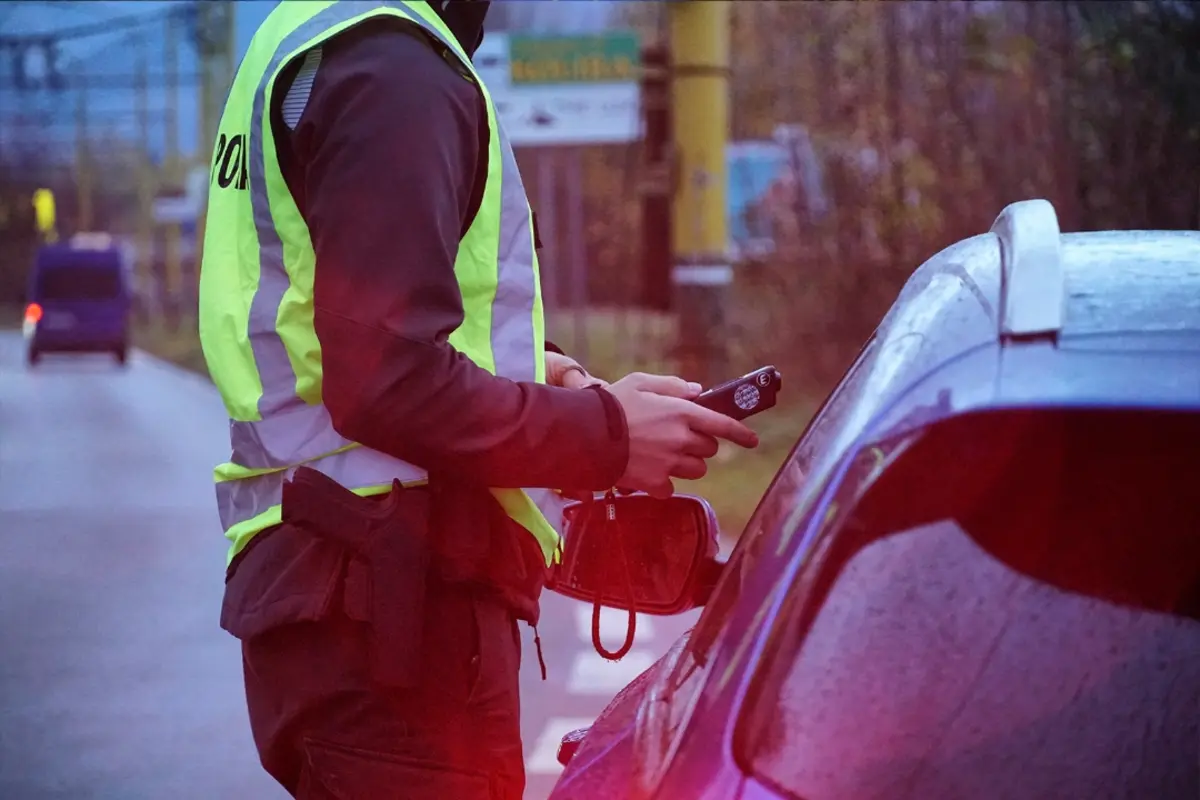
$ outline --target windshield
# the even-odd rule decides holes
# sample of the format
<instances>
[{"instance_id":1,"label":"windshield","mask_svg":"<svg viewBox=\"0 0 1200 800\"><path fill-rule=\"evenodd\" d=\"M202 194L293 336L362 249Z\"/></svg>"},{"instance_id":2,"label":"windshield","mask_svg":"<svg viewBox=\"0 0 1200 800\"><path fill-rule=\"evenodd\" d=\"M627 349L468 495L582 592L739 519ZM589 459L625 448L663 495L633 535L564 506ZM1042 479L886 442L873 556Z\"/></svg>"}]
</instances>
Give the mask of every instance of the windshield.
<instances>
[{"instance_id":1,"label":"windshield","mask_svg":"<svg viewBox=\"0 0 1200 800\"><path fill-rule=\"evenodd\" d=\"M787 796L805 800L962 797L1196 798L1200 793L1200 504L1192 498L1200 479L1200 415L1107 411L979 413L945 421L893 450L889 465L878 473L879 451L863 454L811 559L793 584L739 727L739 751L755 775Z\"/></svg>"}]
</instances>

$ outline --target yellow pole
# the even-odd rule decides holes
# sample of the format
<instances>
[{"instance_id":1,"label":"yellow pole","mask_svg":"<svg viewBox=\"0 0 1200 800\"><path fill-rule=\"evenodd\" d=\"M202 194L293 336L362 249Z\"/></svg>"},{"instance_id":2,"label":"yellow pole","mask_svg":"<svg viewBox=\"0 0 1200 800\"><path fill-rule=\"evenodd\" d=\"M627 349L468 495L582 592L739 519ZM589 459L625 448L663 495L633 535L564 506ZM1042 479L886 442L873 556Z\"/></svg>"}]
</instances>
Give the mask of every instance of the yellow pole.
<instances>
[{"instance_id":1,"label":"yellow pole","mask_svg":"<svg viewBox=\"0 0 1200 800\"><path fill-rule=\"evenodd\" d=\"M43 242L48 243L53 243L57 242L56 217L56 205L54 196L52 191L46 188L39 188L33 193L32 202L35 213L36 226Z\"/></svg>"},{"instance_id":2,"label":"yellow pole","mask_svg":"<svg viewBox=\"0 0 1200 800\"><path fill-rule=\"evenodd\" d=\"M668 3L670 48L672 59L672 124L676 173L672 238L674 258L673 280L678 301L681 366L680 375L709 384L734 376L727 374L726 355L725 309L732 280L726 214L727 171L725 150L729 137L729 2L709 0L678 0Z\"/></svg>"},{"instance_id":3,"label":"yellow pole","mask_svg":"<svg viewBox=\"0 0 1200 800\"><path fill-rule=\"evenodd\" d=\"M86 87L81 84L77 90L76 119L76 183L78 203L78 231L91 231L93 214L91 177L87 137L87 104Z\"/></svg>"}]
</instances>

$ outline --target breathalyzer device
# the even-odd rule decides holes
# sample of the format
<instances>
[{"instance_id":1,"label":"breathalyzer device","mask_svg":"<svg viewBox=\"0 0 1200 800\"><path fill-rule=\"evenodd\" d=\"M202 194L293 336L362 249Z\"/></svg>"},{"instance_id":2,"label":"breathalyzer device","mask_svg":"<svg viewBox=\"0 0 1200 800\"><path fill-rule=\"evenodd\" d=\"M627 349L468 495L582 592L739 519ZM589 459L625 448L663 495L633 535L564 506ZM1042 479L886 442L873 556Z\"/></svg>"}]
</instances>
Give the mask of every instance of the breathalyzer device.
<instances>
[{"instance_id":1,"label":"breathalyzer device","mask_svg":"<svg viewBox=\"0 0 1200 800\"><path fill-rule=\"evenodd\" d=\"M700 405L738 420L742 420L773 407L776 403L777 395L781 387L781 373L773 366L765 366L743 376L726 382L701 393L694 401Z\"/></svg>"}]
</instances>

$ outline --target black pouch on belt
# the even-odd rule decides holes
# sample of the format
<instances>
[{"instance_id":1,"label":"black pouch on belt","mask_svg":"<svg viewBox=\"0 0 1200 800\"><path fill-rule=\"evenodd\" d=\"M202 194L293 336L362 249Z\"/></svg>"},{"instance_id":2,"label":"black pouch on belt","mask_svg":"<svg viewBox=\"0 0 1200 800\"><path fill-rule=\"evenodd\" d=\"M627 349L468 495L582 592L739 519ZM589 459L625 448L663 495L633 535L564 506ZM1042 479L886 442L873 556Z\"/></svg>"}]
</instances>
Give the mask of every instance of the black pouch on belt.
<instances>
[{"instance_id":1,"label":"black pouch on belt","mask_svg":"<svg viewBox=\"0 0 1200 800\"><path fill-rule=\"evenodd\" d=\"M397 480L386 497L360 497L314 469L300 466L283 486L282 515L286 522L324 539L337 542L366 563L370 579L371 672L380 684L395 688L414 688L418 683L426 587L430 556L428 541L428 495L424 492L406 491Z\"/></svg>"}]
</instances>

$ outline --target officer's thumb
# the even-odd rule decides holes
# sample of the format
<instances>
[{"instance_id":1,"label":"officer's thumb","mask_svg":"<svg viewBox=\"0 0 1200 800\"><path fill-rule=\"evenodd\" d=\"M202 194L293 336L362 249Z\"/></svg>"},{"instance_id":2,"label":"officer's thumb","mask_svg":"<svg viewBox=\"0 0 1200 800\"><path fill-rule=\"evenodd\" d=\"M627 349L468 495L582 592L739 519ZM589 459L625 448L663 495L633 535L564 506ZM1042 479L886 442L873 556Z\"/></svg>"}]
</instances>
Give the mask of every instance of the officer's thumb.
<instances>
[{"instance_id":1,"label":"officer's thumb","mask_svg":"<svg viewBox=\"0 0 1200 800\"><path fill-rule=\"evenodd\" d=\"M694 399L703 390L699 384L689 382L675 376L654 375L639 373L633 373L620 383L627 382L639 391L688 400Z\"/></svg>"}]
</instances>

